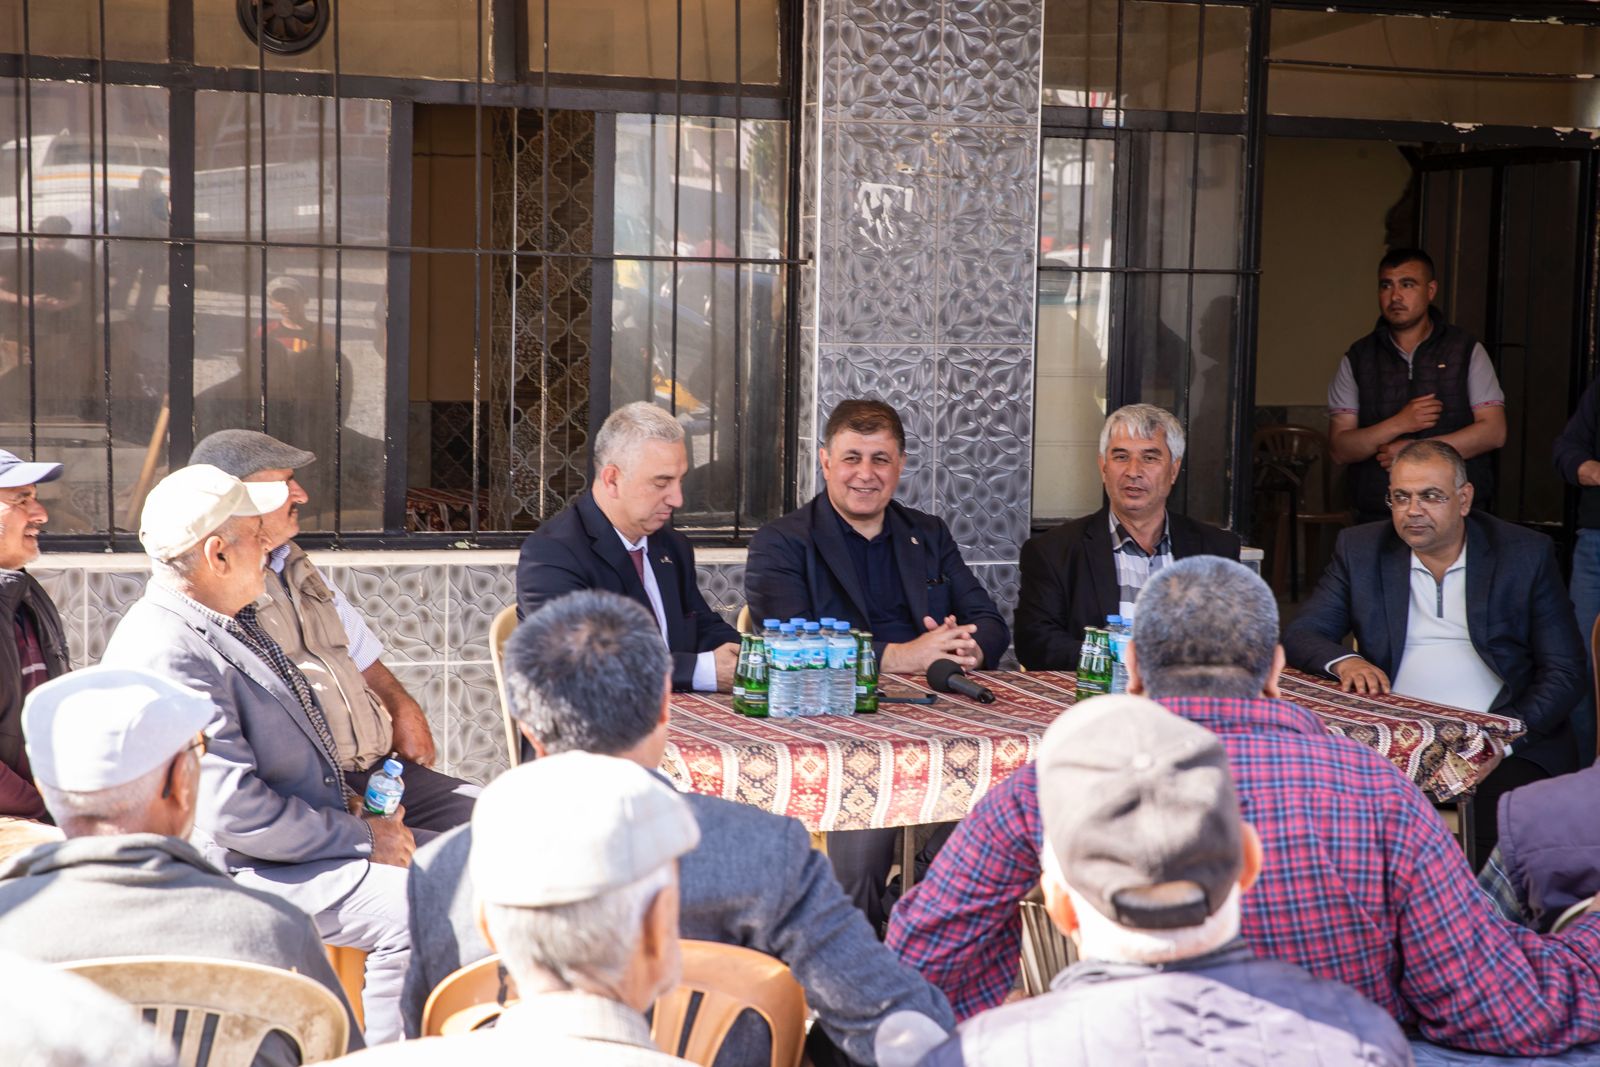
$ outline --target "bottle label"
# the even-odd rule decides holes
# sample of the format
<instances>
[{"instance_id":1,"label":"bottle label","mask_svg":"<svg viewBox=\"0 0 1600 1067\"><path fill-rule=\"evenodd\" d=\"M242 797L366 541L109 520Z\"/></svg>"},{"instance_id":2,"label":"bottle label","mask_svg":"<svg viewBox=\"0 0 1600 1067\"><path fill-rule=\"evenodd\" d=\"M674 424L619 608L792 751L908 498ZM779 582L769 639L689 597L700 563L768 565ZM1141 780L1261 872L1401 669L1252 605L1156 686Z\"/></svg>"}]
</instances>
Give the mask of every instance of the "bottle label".
<instances>
[{"instance_id":1,"label":"bottle label","mask_svg":"<svg viewBox=\"0 0 1600 1067\"><path fill-rule=\"evenodd\" d=\"M401 799L400 791L384 791L378 784L374 783L369 785L365 795L365 806L369 812L387 817L393 816L398 809Z\"/></svg>"}]
</instances>

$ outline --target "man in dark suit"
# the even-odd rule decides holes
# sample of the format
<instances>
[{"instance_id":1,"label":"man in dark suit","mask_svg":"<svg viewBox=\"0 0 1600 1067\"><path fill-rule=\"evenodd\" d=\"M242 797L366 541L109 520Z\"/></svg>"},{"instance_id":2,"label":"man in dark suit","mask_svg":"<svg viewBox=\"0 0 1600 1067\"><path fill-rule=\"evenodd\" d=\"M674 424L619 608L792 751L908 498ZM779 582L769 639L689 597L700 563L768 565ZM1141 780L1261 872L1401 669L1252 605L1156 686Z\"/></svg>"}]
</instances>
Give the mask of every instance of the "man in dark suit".
<instances>
[{"instance_id":1,"label":"man in dark suit","mask_svg":"<svg viewBox=\"0 0 1600 1067\"><path fill-rule=\"evenodd\" d=\"M1519 718L1529 731L1477 790L1478 857L1487 857L1497 840L1497 798L1514 787L1576 769L1576 752L1568 719L1585 679L1585 655L1563 587L1553 544L1546 536L1471 510L1474 490L1461 455L1443 441L1424 438L1401 449L1388 473L1392 522L1362 524L1341 532L1330 564L1310 600L1285 632L1283 644L1291 666L1340 679L1346 690L1363 693L1389 692ZM1348 633L1356 638L1359 655L1339 644Z\"/></svg>"},{"instance_id":2,"label":"man in dark suit","mask_svg":"<svg viewBox=\"0 0 1600 1067\"><path fill-rule=\"evenodd\" d=\"M881 401L856 399L840 402L826 422L821 459L826 488L809 503L760 529L750 541L745 584L748 605L755 619L831 616L871 632L882 672L923 674L934 660L949 657L969 669L996 666L1011 636L991 597L963 561L958 547L943 520L892 500L906 461L904 428L896 410Z\"/></svg>"},{"instance_id":3,"label":"man in dark suit","mask_svg":"<svg viewBox=\"0 0 1600 1067\"><path fill-rule=\"evenodd\" d=\"M693 549L685 537L668 527L673 511L682 505L682 482L688 466L682 426L668 412L648 402L634 402L608 416L595 440L596 479L592 490L545 523L523 543L517 568L517 607L520 620L551 599L581 589L603 589L630 597L651 611L672 655L674 690L728 691L737 662L740 635L707 605L699 589Z\"/></svg>"},{"instance_id":4,"label":"man in dark suit","mask_svg":"<svg viewBox=\"0 0 1600 1067\"><path fill-rule=\"evenodd\" d=\"M684 796L701 830L700 844L680 859L680 924L683 937L735 944L777 957L792 970L817 1018L808 1050L818 1066L835 1064L840 1050L852 1062L873 1063L876 1030L890 1014L910 1012L924 1036L948 1030L954 1023L946 998L881 945L839 888L825 860L799 822L725 799L691 793ZM520 625L505 647L508 700L522 732L540 756L575 751L620 757L655 770L665 749L670 711L667 657L659 644L648 640L652 623L638 607L615 595L591 592L560 598ZM408 886L414 953L402 1002L408 1034L417 1035L427 995L442 978L490 953L476 919L467 859L473 844L470 824L447 833L417 853ZM715 1061L721 1067L768 1062L770 1037L758 1016L741 1015Z\"/></svg>"},{"instance_id":5,"label":"man in dark suit","mask_svg":"<svg viewBox=\"0 0 1600 1067\"><path fill-rule=\"evenodd\" d=\"M1106 421L1099 441L1099 465L1109 504L1087 516L1070 521L1028 540L1021 551L1019 600L1015 614L1016 650L1020 663L1032 670L1075 670L1085 627L1103 627L1108 616L1119 615L1132 624L1136 597L1145 580L1171 560L1208 554L1238 560L1241 540L1232 533L1167 511L1166 502L1181 469L1185 448L1184 430L1172 414L1152 405L1136 404L1117 409Z\"/></svg>"}]
</instances>

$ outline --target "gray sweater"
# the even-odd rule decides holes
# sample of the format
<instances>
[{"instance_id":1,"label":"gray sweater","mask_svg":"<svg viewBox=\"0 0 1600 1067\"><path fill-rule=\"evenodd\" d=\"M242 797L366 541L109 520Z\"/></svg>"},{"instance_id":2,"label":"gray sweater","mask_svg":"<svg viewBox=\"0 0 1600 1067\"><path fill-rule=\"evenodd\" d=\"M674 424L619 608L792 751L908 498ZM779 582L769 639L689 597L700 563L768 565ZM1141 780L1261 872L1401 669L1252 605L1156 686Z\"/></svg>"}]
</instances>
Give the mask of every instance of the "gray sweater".
<instances>
[{"instance_id":1,"label":"gray sweater","mask_svg":"<svg viewBox=\"0 0 1600 1067\"><path fill-rule=\"evenodd\" d=\"M309 917L277 897L236 885L184 841L155 833L75 838L31 849L0 868L0 948L49 963L114 956L179 955L233 959L295 971L319 981L350 1008ZM265 1041L255 1063L261 1066L300 1063L291 1042ZM361 1048L361 1031L350 1016L351 1049Z\"/></svg>"}]
</instances>

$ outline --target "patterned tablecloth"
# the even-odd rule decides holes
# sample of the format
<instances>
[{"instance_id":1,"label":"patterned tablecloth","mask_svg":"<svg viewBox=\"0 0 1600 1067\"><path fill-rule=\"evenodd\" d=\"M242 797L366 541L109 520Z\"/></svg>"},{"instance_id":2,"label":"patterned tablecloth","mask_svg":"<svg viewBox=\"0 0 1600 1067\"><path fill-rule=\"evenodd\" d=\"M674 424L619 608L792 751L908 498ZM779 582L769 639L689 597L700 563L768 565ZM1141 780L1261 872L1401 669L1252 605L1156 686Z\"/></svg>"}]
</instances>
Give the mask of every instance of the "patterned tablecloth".
<instances>
[{"instance_id":1,"label":"patterned tablecloth","mask_svg":"<svg viewBox=\"0 0 1600 1067\"><path fill-rule=\"evenodd\" d=\"M664 769L684 789L723 797L798 818L811 830L823 832L959 820L986 791L1033 757L1044 728L1074 701L1074 676L1065 672L990 672L981 677L999 699L989 706L944 693L934 705L883 704L876 715L761 720L738 715L723 694L675 694ZM1341 693L1335 684L1289 671L1282 682L1286 698L1316 713L1330 730L1374 748L1438 801L1450 800L1472 788L1523 730L1517 720L1394 696L1374 698ZM890 690L928 692L922 680L896 676L884 680Z\"/></svg>"}]
</instances>

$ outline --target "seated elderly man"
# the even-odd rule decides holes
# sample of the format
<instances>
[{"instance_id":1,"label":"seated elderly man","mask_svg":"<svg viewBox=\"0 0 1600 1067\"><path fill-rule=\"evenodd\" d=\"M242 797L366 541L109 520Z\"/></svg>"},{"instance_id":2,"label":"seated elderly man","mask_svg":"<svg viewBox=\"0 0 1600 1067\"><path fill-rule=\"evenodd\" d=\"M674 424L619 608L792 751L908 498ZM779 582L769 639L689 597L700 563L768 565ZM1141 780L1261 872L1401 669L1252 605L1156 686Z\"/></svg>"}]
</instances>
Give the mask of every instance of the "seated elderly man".
<instances>
[{"instance_id":1,"label":"seated elderly man","mask_svg":"<svg viewBox=\"0 0 1600 1067\"><path fill-rule=\"evenodd\" d=\"M264 550L260 517L281 508L288 492L284 483L246 484L214 467L199 464L173 472L152 489L143 508L139 536L153 567L146 593L126 614L110 640L103 663L149 669L209 696L216 706L201 761L201 786L192 839L208 860L246 885L278 895L310 915L324 942L367 950L363 1004L369 1045L400 1035L398 1000L409 951L405 904L405 870L415 844L402 819L353 814L360 803L342 773L331 731L310 684L259 624L254 606L264 590Z\"/></svg>"},{"instance_id":2,"label":"seated elderly man","mask_svg":"<svg viewBox=\"0 0 1600 1067\"><path fill-rule=\"evenodd\" d=\"M1521 719L1528 732L1477 789L1477 856L1481 862L1495 846L1499 796L1515 787L1578 769L1569 715L1582 694L1586 661L1550 537L1472 509L1474 492L1464 459L1449 445L1433 438L1405 444L1388 470L1391 519L1342 530L1329 565L1312 596L1282 636L1289 663L1298 669L1339 679L1348 691L1394 693ZM1348 634L1356 639L1359 654L1339 644Z\"/></svg>"},{"instance_id":3,"label":"seated elderly man","mask_svg":"<svg viewBox=\"0 0 1600 1067\"><path fill-rule=\"evenodd\" d=\"M238 960L299 972L319 981L344 1002L344 995L308 916L280 898L235 884L185 840L193 828L200 787L200 756L215 709L209 698L146 671L99 666L68 674L32 691L25 706L24 723L30 762L49 808L68 840L40 846L0 868L0 948L52 963L105 957L172 954ZM297 1047L276 1032L264 1041L253 1061L260 1067L300 1064ZM353 1046L362 1044L351 1015Z\"/></svg>"},{"instance_id":4,"label":"seated elderly man","mask_svg":"<svg viewBox=\"0 0 1600 1067\"><path fill-rule=\"evenodd\" d=\"M1347 984L1436 1043L1501 1054L1544 1054L1600 1039L1600 918L1587 916L1562 934L1542 937L1502 920L1476 885L1458 846L1419 789L1382 756L1355 741L1331 735L1312 713L1282 700L1278 682L1283 665L1276 600L1261 578L1236 562L1204 556L1165 566L1141 591L1130 664L1130 692L1147 693L1174 713L1215 732L1227 751L1241 802L1262 840L1268 863L1257 886L1243 901L1242 934L1257 954L1299 964L1319 977ZM984 796L957 829L924 881L907 894L892 919L888 944L947 993L962 1019L1000 1003L1014 985L1020 940L1019 901L1039 882L1042 839L1036 765L1027 764Z\"/></svg>"},{"instance_id":5,"label":"seated elderly man","mask_svg":"<svg viewBox=\"0 0 1600 1067\"><path fill-rule=\"evenodd\" d=\"M1239 936L1241 895L1252 887L1263 863L1260 840L1241 814L1225 751L1215 735L1142 698L1118 696L1091 700L1055 722L1045 733L1038 755L1038 799L1044 838L1042 853L1044 906L1057 928L1077 942L1080 961L1058 975L1046 995L977 1015L923 1061L924 1067L1020 1067L1062 1063L1062 1050L1072 1049L1072 1062L1090 1067L1225 1061L1409 1067L1413 1056L1396 1021L1344 985L1318 979L1294 964L1257 958Z\"/></svg>"},{"instance_id":6,"label":"seated elderly man","mask_svg":"<svg viewBox=\"0 0 1600 1067\"><path fill-rule=\"evenodd\" d=\"M473 816L470 870L477 920L516 986L519 1002L505 1011L492 1029L402 1043L349 1058L350 1064L582 1064L597 1067L667 1067L688 1062L655 1050L644 1013L681 978L678 860L697 845L701 835L688 805L672 788L633 761L568 751L511 769L486 788ZM562 818L530 818L530 813L560 811Z\"/></svg>"},{"instance_id":7,"label":"seated elderly man","mask_svg":"<svg viewBox=\"0 0 1600 1067\"><path fill-rule=\"evenodd\" d=\"M1499 801L1499 843L1479 874L1479 882L1504 917L1540 932L1548 931L1566 910L1600 892L1600 831L1591 815L1600 805L1600 766L1591 766L1575 773L1533 783L1502 795Z\"/></svg>"},{"instance_id":8,"label":"seated elderly man","mask_svg":"<svg viewBox=\"0 0 1600 1067\"><path fill-rule=\"evenodd\" d=\"M681 860L683 929L688 937L741 945L780 958L800 982L820 1024L812 1030L812 1056L821 1067L835 1052L824 1039L832 1039L853 1061L872 1063L876 1030L889 1012L915 1013L941 1032L954 1023L943 997L878 943L862 916L850 906L828 866L799 822L720 798L693 794L684 796L703 833L701 843ZM522 622L504 647L506 683L511 710L538 755L578 750L625 758L654 770L666 750L671 661L644 608L618 595L586 590L553 601ZM468 852L476 854L475 831L462 827L419 850L410 878L413 954L404 1002L408 1033L417 1034L427 993L452 971L489 953L467 902ZM771 1042L763 1025L749 1015L737 1023L718 1059L719 1067L765 1062Z\"/></svg>"},{"instance_id":9,"label":"seated elderly man","mask_svg":"<svg viewBox=\"0 0 1600 1067\"><path fill-rule=\"evenodd\" d=\"M1137 595L1146 581L1170 561L1203 554L1238 559L1241 540L1234 534L1169 511L1166 503L1180 472L1186 449L1182 426L1171 413L1147 403L1120 407L1105 420L1099 440L1099 466L1108 504L1092 514L1072 520L1029 539L1021 549L1019 597L1015 615L1017 657L1030 670L1075 670L1085 628L1104 626L1109 616L1120 615L1131 624L1135 616Z\"/></svg>"},{"instance_id":10,"label":"seated elderly man","mask_svg":"<svg viewBox=\"0 0 1600 1067\"><path fill-rule=\"evenodd\" d=\"M0 451L0 625L9 620L9 633L0 637L0 860L43 841L59 840L61 835L40 821L48 818L42 799L34 786L23 743L21 720L24 699L33 688L68 671L69 652L61 621L50 596L23 568L40 556L38 537L49 516L37 493L37 486L60 478L61 463L27 463L8 451Z\"/></svg>"},{"instance_id":11,"label":"seated elderly man","mask_svg":"<svg viewBox=\"0 0 1600 1067\"><path fill-rule=\"evenodd\" d=\"M283 483L289 494L283 506L261 517L269 568L263 601L257 604L257 621L311 684L333 737L343 772L353 792L364 794L370 777L392 753L400 756L405 784L405 823L414 830L441 832L467 822L478 787L430 769L436 757L435 743L422 708L380 659L384 647L342 593L330 584L292 538L299 532L298 508L309 500L294 473L314 461L316 456L254 430L230 429L210 434L196 445L190 462L215 466L248 483Z\"/></svg>"}]
</instances>

